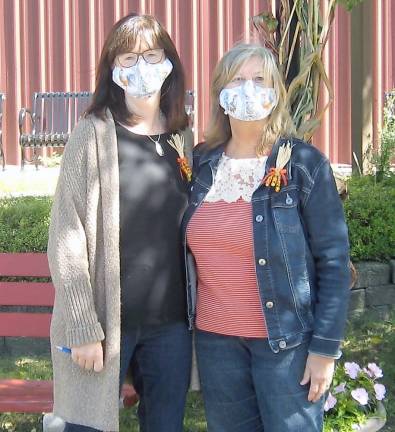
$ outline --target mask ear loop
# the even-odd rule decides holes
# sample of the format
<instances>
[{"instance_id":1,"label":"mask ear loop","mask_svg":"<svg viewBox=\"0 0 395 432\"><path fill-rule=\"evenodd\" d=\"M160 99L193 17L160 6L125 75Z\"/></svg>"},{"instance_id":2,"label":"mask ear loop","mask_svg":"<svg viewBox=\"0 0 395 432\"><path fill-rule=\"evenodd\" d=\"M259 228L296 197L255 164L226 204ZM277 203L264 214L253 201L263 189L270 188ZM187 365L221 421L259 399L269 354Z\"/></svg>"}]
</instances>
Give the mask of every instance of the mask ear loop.
<instances>
[{"instance_id":1,"label":"mask ear loop","mask_svg":"<svg viewBox=\"0 0 395 432\"><path fill-rule=\"evenodd\" d=\"M222 109L225 116L228 116L229 113L228 113L227 109L222 106L220 102L220 95L223 89L219 92L218 97L218 103L220 108Z\"/></svg>"},{"instance_id":2,"label":"mask ear loop","mask_svg":"<svg viewBox=\"0 0 395 432\"><path fill-rule=\"evenodd\" d=\"M162 100L162 97L166 95L169 92L170 88L170 82L169 84L164 92L161 91L161 95L160 97ZM165 81L168 79L171 74L172 70L169 75L166 77Z\"/></svg>"},{"instance_id":3,"label":"mask ear loop","mask_svg":"<svg viewBox=\"0 0 395 432\"><path fill-rule=\"evenodd\" d=\"M161 94L160 98L164 97L169 91L169 87L168 86L164 93L161 92Z\"/></svg>"}]
</instances>

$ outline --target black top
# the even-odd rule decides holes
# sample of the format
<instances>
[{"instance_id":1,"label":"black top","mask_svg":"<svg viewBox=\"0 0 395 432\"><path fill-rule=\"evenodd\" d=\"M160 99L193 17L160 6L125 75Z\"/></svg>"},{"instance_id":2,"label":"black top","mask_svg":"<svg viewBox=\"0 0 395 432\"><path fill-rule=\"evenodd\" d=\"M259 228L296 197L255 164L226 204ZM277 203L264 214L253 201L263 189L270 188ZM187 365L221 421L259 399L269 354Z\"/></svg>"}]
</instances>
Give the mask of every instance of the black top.
<instances>
[{"instance_id":1,"label":"black top","mask_svg":"<svg viewBox=\"0 0 395 432\"><path fill-rule=\"evenodd\" d=\"M162 134L159 141L164 152L163 156L158 155L154 143L146 136L133 133L120 124L116 124L116 128L118 147L120 187L120 259L121 283L121 319L122 327L132 329L142 325L154 325L186 319L185 278L180 230L181 218L187 203L187 182L182 178L177 160L179 154L166 142L170 137L170 133ZM158 135L150 137L157 139Z\"/></svg>"}]
</instances>

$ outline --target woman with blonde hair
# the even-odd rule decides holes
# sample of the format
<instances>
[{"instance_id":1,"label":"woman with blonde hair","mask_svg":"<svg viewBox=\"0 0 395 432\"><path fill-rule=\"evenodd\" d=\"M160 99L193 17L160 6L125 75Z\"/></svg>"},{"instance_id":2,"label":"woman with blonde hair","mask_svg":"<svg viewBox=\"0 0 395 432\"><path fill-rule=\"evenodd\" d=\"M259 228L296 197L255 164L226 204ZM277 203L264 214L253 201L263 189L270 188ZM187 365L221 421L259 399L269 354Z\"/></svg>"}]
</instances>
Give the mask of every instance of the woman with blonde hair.
<instances>
[{"instance_id":1,"label":"woman with blonde hair","mask_svg":"<svg viewBox=\"0 0 395 432\"><path fill-rule=\"evenodd\" d=\"M181 218L187 204L187 187L190 174L187 158L192 152L192 137L188 128L184 105L184 72L175 47L168 34L156 19L150 16L130 14L116 23L109 34L103 48L98 68L95 93L87 114L74 129L66 146L52 212L48 252L52 277L56 292L51 329L52 356L54 375L54 413L67 421L65 432L118 431L119 391L129 368L139 399L138 413L141 432L181 432L191 364L191 335L186 320L185 284L180 233Z\"/></svg>"},{"instance_id":2,"label":"woman with blonde hair","mask_svg":"<svg viewBox=\"0 0 395 432\"><path fill-rule=\"evenodd\" d=\"M345 325L350 284L348 235L342 208L329 162L315 147L295 138L295 131L286 103L286 92L274 57L270 51L258 45L240 44L226 53L214 71L211 88L211 122L206 135L207 141L196 148L194 155L194 175L189 206L184 217L183 229L188 278L189 319L196 325L196 350L209 432L273 432L300 431L317 432L322 430L324 396L330 384Z\"/></svg>"}]
</instances>

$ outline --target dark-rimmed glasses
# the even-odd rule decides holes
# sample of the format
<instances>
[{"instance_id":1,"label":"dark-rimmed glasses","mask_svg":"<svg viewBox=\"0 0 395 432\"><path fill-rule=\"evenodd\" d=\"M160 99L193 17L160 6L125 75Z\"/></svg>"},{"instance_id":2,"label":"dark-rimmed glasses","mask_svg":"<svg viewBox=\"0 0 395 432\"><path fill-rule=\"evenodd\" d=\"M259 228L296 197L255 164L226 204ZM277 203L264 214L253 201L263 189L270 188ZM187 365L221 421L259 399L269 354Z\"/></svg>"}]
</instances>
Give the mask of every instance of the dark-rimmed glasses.
<instances>
[{"instance_id":1,"label":"dark-rimmed glasses","mask_svg":"<svg viewBox=\"0 0 395 432\"><path fill-rule=\"evenodd\" d=\"M164 48L159 48L155 49L150 49L145 51L141 53L137 53L131 52L118 55L118 61L121 66L126 68L134 66L138 61L141 55L147 63L151 64L155 64L161 62L163 58L164 54Z\"/></svg>"}]
</instances>

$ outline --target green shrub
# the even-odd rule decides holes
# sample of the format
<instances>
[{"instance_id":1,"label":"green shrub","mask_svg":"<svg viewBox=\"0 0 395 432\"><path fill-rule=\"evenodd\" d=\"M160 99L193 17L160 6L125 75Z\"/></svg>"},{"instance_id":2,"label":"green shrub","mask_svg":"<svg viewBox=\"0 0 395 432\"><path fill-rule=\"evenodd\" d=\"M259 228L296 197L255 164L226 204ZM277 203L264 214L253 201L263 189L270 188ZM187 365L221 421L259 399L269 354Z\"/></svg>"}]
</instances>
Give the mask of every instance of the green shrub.
<instances>
[{"instance_id":1,"label":"green shrub","mask_svg":"<svg viewBox=\"0 0 395 432\"><path fill-rule=\"evenodd\" d=\"M370 260L386 261L395 255L395 175L384 178L381 182L376 182L373 176L354 177L349 180L348 185L349 195L344 204L346 217L348 223L351 247L351 257L353 261ZM51 204L52 200L48 197L15 197L0 199L0 252L45 252L47 247Z\"/></svg>"},{"instance_id":2,"label":"green shrub","mask_svg":"<svg viewBox=\"0 0 395 432\"><path fill-rule=\"evenodd\" d=\"M349 195L344 204L346 217L348 223L351 248L351 257L352 261L370 260L385 261L395 256L395 175L391 175L376 183L374 176L353 177L349 180L348 185Z\"/></svg>"},{"instance_id":3,"label":"green shrub","mask_svg":"<svg viewBox=\"0 0 395 432\"><path fill-rule=\"evenodd\" d=\"M50 212L52 200L48 197L14 197L0 199L0 252L45 252L47 248L49 223L50 219Z\"/></svg>"}]
</instances>

